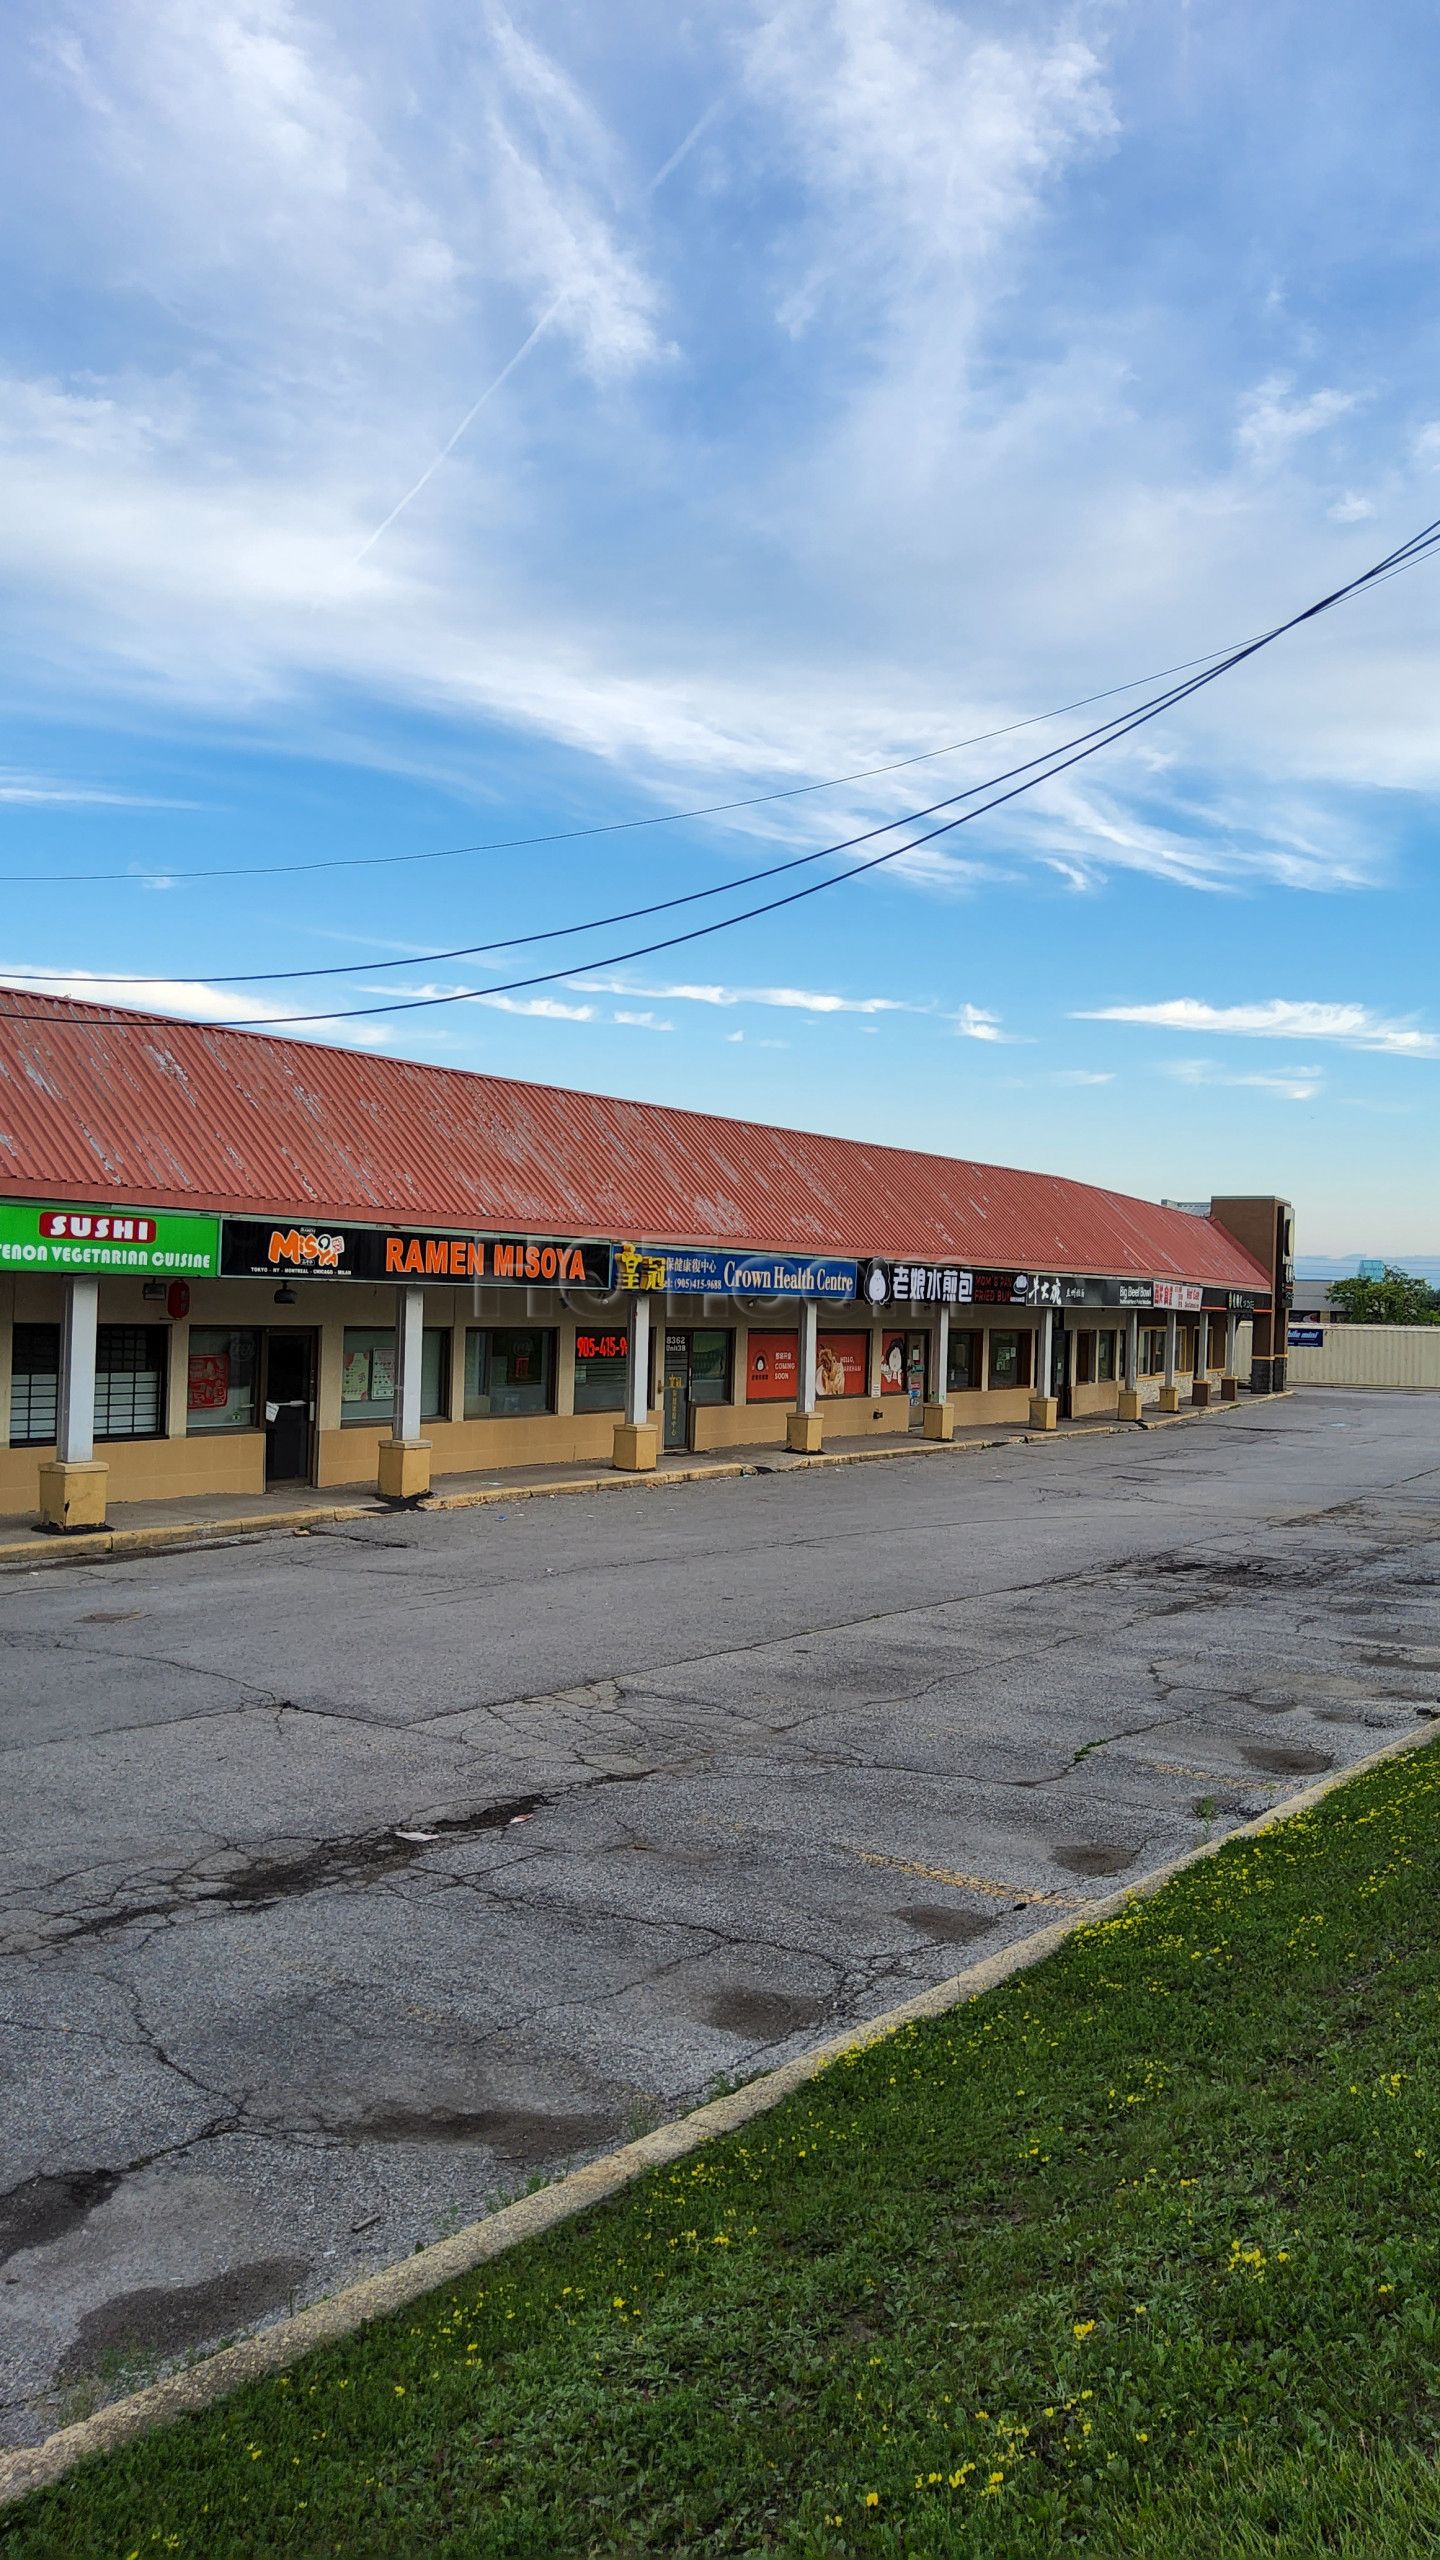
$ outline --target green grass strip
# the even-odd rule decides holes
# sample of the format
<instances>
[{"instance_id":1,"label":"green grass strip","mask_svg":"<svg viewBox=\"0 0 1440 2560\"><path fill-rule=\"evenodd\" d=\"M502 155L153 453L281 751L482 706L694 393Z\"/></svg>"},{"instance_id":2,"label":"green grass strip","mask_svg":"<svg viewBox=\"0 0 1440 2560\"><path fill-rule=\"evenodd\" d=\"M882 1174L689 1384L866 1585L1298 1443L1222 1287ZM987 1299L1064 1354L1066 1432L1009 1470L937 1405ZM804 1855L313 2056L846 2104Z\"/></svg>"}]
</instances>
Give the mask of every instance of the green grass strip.
<instances>
[{"instance_id":1,"label":"green grass strip","mask_svg":"<svg viewBox=\"0 0 1440 2560\"><path fill-rule=\"evenodd\" d=\"M1397 1758L1264 1836L1237 1842L983 1998L844 2060L768 2115L472 2276L202 2414L90 2464L0 2521L3 2560L250 2560L264 2554L563 2560L565 2555L872 2554L1247 2560L1391 2560L1440 2547L1440 2297L1434 2184L1440 2132L1440 1750Z\"/></svg>"}]
</instances>

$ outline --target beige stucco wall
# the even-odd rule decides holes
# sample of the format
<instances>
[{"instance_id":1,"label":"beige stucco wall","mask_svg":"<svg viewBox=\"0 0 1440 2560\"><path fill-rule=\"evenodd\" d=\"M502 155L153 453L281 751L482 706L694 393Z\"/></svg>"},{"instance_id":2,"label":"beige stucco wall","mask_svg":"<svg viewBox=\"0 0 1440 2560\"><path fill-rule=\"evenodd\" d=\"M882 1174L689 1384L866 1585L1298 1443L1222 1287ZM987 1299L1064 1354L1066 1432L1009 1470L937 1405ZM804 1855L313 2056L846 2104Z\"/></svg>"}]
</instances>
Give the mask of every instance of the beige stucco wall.
<instances>
[{"instance_id":1,"label":"beige stucco wall","mask_svg":"<svg viewBox=\"0 0 1440 2560\"><path fill-rule=\"evenodd\" d=\"M1288 1380L1291 1385L1319 1385L1400 1389L1440 1389L1440 1326L1401 1327L1340 1324L1327 1326L1321 1348L1296 1347L1288 1351Z\"/></svg>"}]
</instances>

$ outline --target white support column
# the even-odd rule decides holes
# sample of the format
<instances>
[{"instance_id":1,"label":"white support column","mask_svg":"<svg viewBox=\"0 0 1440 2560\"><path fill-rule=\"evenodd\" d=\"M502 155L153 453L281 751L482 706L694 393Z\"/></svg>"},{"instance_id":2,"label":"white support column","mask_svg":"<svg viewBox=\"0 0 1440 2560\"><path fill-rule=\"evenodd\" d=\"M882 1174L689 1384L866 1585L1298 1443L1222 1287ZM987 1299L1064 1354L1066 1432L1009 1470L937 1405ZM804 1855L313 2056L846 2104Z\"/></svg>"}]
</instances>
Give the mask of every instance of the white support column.
<instances>
[{"instance_id":1,"label":"white support column","mask_svg":"<svg viewBox=\"0 0 1440 2560\"><path fill-rule=\"evenodd\" d=\"M1140 1421L1142 1410L1139 1376L1139 1350L1140 1320L1137 1310L1131 1309L1126 1316L1123 1339L1125 1344L1125 1376L1120 1386L1117 1403L1118 1416L1121 1421Z\"/></svg>"},{"instance_id":2,"label":"white support column","mask_svg":"<svg viewBox=\"0 0 1440 2560\"><path fill-rule=\"evenodd\" d=\"M421 1424L424 1291L420 1287L397 1288L397 1327L396 1400L392 1435L397 1441L408 1442L420 1439Z\"/></svg>"},{"instance_id":3,"label":"white support column","mask_svg":"<svg viewBox=\"0 0 1440 2560\"><path fill-rule=\"evenodd\" d=\"M45 1525L56 1530L80 1531L104 1527L109 1466L94 1457L95 1394L98 1317L98 1280L90 1276L67 1280L61 1344L61 1368L55 1460L41 1464L38 1471L40 1515Z\"/></svg>"},{"instance_id":4,"label":"white support column","mask_svg":"<svg viewBox=\"0 0 1440 2560\"><path fill-rule=\"evenodd\" d=\"M935 1338L935 1374L931 1381L931 1392L923 1413L923 1426L926 1438L947 1442L953 1438L954 1409L949 1400L948 1380L949 1360L950 1306L942 1301L938 1308Z\"/></svg>"},{"instance_id":5,"label":"white support column","mask_svg":"<svg viewBox=\"0 0 1440 2560\"><path fill-rule=\"evenodd\" d=\"M1238 1379L1235 1365L1239 1318L1232 1307L1227 1313L1225 1333L1224 1367L1220 1383L1221 1402L1232 1403L1238 1400Z\"/></svg>"},{"instance_id":6,"label":"white support column","mask_svg":"<svg viewBox=\"0 0 1440 2560\"><path fill-rule=\"evenodd\" d=\"M1178 1327L1176 1314L1173 1309L1166 1316L1164 1378L1159 1397L1161 1410L1172 1413L1178 1411L1180 1392L1177 1380L1177 1341Z\"/></svg>"},{"instance_id":7,"label":"white support column","mask_svg":"<svg viewBox=\"0 0 1440 2560\"><path fill-rule=\"evenodd\" d=\"M651 1336L651 1297L639 1290L632 1295L629 1317L629 1345L626 1374L624 1420L614 1427L613 1465L626 1472L653 1472L658 1460L658 1430L650 1420Z\"/></svg>"},{"instance_id":8,"label":"white support column","mask_svg":"<svg viewBox=\"0 0 1440 2560\"><path fill-rule=\"evenodd\" d=\"M627 1426L637 1429L647 1426L650 1418L651 1308L649 1296L637 1292L632 1300L629 1329L629 1349L626 1376L625 1401L625 1421Z\"/></svg>"},{"instance_id":9,"label":"white support column","mask_svg":"<svg viewBox=\"0 0 1440 2560\"><path fill-rule=\"evenodd\" d=\"M807 1299L799 1309L797 1402L795 1410L787 1416L786 1429L787 1446L797 1452L811 1454L819 1451L823 1444L823 1419L818 1412L817 1377L818 1304Z\"/></svg>"},{"instance_id":10,"label":"white support column","mask_svg":"<svg viewBox=\"0 0 1440 2560\"><path fill-rule=\"evenodd\" d=\"M73 1277L66 1284L66 1302L62 1327L60 1391L57 1436L57 1459L66 1464L85 1464L93 1461L98 1305L98 1279Z\"/></svg>"},{"instance_id":11,"label":"white support column","mask_svg":"<svg viewBox=\"0 0 1440 2560\"><path fill-rule=\"evenodd\" d=\"M818 1308L817 1302L806 1300L801 1307L799 1333L799 1376L797 1394L797 1412L810 1417L817 1412Z\"/></svg>"},{"instance_id":12,"label":"white support column","mask_svg":"<svg viewBox=\"0 0 1440 2560\"><path fill-rule=\"evenodd\" d=\"M1030 1397L1030 1419L1032 1427L1052 1431L1058 1422L1058 1401L1051 1392L1054 1317L1052 1308L1046 1305L1041 1312L1040 1322L1033 1337L1034 1364Z\"/></svg>"},{"instance_id":13,"label":"white support column","mask_svg":"<svg viewBox=\"0 0 1440 2560\"><path fill-rule=\"evenodd\" d=\"M396 1289L396 1388L391 1440L380 1444L378 1460L378 1489L383 1498L412 1503L429 1491L431 1443L421 1437L424 1290L413 1286Z\"/></svg>"}]
</instances>

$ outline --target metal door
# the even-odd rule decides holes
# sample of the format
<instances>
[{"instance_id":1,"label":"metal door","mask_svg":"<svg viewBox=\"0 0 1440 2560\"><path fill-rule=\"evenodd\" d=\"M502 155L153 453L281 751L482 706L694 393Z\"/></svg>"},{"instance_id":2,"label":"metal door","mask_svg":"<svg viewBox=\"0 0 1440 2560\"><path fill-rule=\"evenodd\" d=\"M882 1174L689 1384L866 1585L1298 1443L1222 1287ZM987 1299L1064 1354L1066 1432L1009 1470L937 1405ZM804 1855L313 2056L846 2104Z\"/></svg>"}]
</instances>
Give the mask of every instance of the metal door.
<instances>
[{"instance_id":1,"label":"metal door","mask_svg":"<svg viewBox=\"0 0 1440 2560\"><path fill-rule=\"evenodd\" d=\"M314 1336L308 1331L287 1328L270 1330L266 1337L265 1396L266 1485L311 1481L314 1410Z\"/></svg>"},{"instance_id":2,"label":"metal door","mask_svg":"<svg viewBox=\"0 0 1440 2560\"><path fill-rule=\"evenodd\" d=\"M690 1341L688 1333L667 1331L664 1338L663 1403L663 1445L668 1450L686 1450L689 1444L690 1380Z\"/></svg>"}]
</instances>

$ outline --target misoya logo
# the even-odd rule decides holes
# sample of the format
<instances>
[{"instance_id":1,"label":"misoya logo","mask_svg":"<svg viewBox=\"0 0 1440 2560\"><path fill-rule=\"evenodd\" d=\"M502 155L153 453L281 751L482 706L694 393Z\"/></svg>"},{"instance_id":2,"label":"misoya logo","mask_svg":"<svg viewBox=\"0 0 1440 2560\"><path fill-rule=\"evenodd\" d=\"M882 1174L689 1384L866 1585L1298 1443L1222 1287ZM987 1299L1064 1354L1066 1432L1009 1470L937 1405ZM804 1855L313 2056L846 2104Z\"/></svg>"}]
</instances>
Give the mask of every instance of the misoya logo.
<instances>
[{"instance_id":1,"label":"misoya logo","mask_svg":"<svg viewBox=\"0 0 1440 2560\"><path fill-rule=\"evenodd\" d=\"M154 1242L157 1222L149 1217L53 1210L41 1212L38 1231L42 1237L75 1240L145 1243Z\"/></svg>"},{"instance_id":2,"label":"misoya logo","mask_svg":"<svg viewBox=\"0 0 1440 2560\"><path fill-rule=\"evenodd\" d=\"M292 1267L317 1270L338 1270L345 1248L344 1234L323 1232L319 1233L293 1228L289 1230L271 1230L268 1247L268 1260L272 1266L288 1265Z\"/></svg>"}]
</instances>

